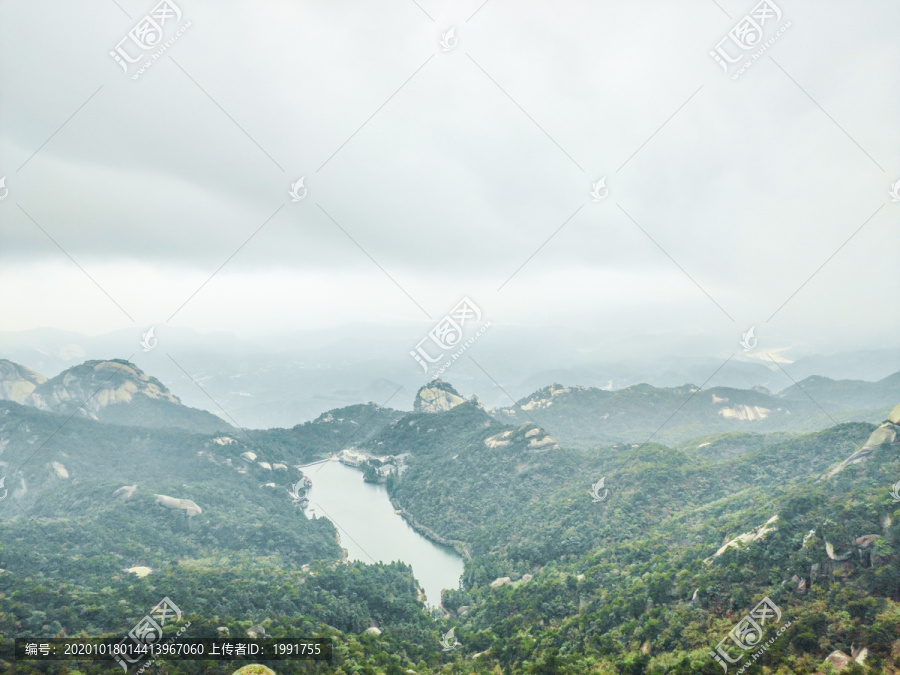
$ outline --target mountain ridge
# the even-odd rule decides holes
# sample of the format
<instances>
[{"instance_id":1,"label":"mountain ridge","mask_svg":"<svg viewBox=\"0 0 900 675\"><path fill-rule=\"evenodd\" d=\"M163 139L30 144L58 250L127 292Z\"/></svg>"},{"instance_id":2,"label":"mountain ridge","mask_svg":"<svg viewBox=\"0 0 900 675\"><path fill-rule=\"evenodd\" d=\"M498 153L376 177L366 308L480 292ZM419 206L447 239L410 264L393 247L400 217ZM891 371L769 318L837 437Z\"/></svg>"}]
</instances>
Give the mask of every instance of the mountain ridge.
<instances>
[{"instance_id":1,"label":"mountain ridge","mask_svg":"<svg viewBox=\"0 0 900 675\"><path fill-rule=\"evenodd\" d=\"M44 411L68 415L78 415L103 422L133 426L168 426L203 432L233 429L231 425L207 411L186 406L158 379L146 374L134 364L124 359L88 360L70 368L49 379L26 367L7 360L0 360L0 399L9 400Z\"/></svg>"}]
</instances>

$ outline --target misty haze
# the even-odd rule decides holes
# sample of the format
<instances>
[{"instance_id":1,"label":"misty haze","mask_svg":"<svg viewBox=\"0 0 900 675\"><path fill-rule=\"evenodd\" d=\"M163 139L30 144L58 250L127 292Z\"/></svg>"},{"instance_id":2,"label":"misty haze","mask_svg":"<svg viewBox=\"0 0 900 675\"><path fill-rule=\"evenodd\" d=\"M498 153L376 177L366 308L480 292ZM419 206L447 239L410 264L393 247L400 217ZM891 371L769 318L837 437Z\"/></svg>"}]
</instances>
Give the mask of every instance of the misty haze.
<instances>
[{"instance_id":1,"label":"misty haze","mask_svg":"<svg viewBox=\"0 0 900 675\"><path fill-rule=\"evenodd\" d=\"M0 674L271 675L900 674L900 316L895 309L900 173L899 5L885 1L799 6L779 0L554 4L405 0L390 4L101 0L97 3L0 3L0 606Z\"/></svg>"}]
</instances>

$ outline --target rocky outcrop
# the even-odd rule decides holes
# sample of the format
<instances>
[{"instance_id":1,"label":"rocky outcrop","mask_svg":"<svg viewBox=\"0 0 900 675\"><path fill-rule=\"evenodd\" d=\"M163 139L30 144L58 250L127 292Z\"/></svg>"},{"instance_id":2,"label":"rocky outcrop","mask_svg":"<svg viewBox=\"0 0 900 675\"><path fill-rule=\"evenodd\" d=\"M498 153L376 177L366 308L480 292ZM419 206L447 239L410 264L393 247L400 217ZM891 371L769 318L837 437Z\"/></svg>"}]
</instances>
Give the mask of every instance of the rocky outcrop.
<instances>
[{"instance_id":1,"label":"rocky outcrop","mask_svg":"<svg viewBox=\"0 0 900 675\"><path fill-rule=\"evenodd\" d=\"M507 576L508 577L501 577L496 579L490 583L490 587L495 588L512 583L511 582L511 578Z\"/></svg>"},{"instance_id":2,"label":"rocky outcrop","mask_svg":"<svg viewBox=\"0 0 900 675\"><path fill-rule=\"evenodd\" d=\"M21 404L26 404L26 402L37 386L47 381L46 377L26 367L4 359L0 359L0 400L9 400Z\"/></svg>"},{"instance_id":3,"label":"rocky outcrop","mask_svg":"<svg viewBox=\"0 0 900 675\"><path fill-rule=\"evenodd\" d=\"M572 391L572 388L563 387L562 385L555 383L535 393L528 401L520 405L521 410L528 411L536 409L547 408L553 405L553 398L562 394L566 394ZM574 387L578 390L583 390L583 387Z\"/></svg>"},{"instance_id":4,"label":"rocky outcrop","mask_svg":"<svg viewBox=\"0 0 900 675\"><path fill-rule=\"evenodd\" d=\"M56 476L62 479L68 479L69 475L68 471L63 464L59 462L53 461L49 463L51 467Z\"/></svg>"},{"instance_id":5,"label":"rocky outcrop","mask_svg":"<svg viewBox=\"0 0 900 675\"><path fill-rule=\"evenodd\" d=\"M831 542L825 541L826 554L830 560L838 562L848 560L852 554L852 550L845 553L840 554L836 554L833 544Z\"/></svg>"},{"instance_id":6,"label":"rocky outcrop","mask_svg":"<svg viewBox=\"0 0 900 675\"><path fill-rule=\"evenodd\" d=\"M510 430L491 436L484 440L485 446L492 449L509 446L513 442L532 449L538 449L542 451L559 449L559 445L554 438L550 436L532 422L527 422L514 431Z\"/></svg>"},{"instance_id":7,"label":"rocky outcrop","mask_svg":"<svg viewBox=\"0 0 900 675\"><path fill-rule=\"evenodd\" d=\"M863 462L876 450L885 443L894 444L900 443L900 404L893 409L887 421L872 432L866 442L861 447L842 462L829 471L823 478L830 478L836 475L849 466Z\"/></svg>"},{"instance_id":8,"label":"rocky outcrop","mask_svg":"<svg viewBox=\"0 0 900 675\"><path fill-rule=\"evenodd\" d=\"M123 486L119 488L113 492L113 497L125 500L129 499L133 495L136 490L136 485L129 486Z\"/></svg>"},{"instance_id":9,"label":"rocky outcrop","mask_svg":"<svg viewBox=\"0 0 900 675\"><path fill-rule=\"evenodd\" d=\"M144 578L153 572L152 568L145 566L134 566L123 571L133 574L140 578Z\"/></svg>"},{"instance_id":10,"label":"rocky outcrop","mask_svg":"<svg viewBox=\"0 0 900 675\"><path fill-rule=\"evenodd\" d=\"M554 450L560 447L553 437L545 435L540 438L533 438L529 443L529 448L541 448L545 450Z\"/></svg>"},{"instance_id":11,"label":"rocky outcrop","mask_svg":"<svg viewBox=\"0 0 900 675\"><path fill-rule=\"evenodd\" d=\"M438 378L418 390L414 404L414 411L432 413L443 412L466 402L452 386Z\"/></svg>"},{"instance_id":12,"label":"rocky outcrop","mask_svg":"<svg viewBox=\"0 0 900 675\"><path fill-rule=\"evenodd\" d=\"M486 447L493 449L508 446L510 441L506 439L514 432L510 431L506 431L498 434L485 439L484 443Z\"/></svg>"},{"instance_id":13,"label":"rocky outcrop","mask_svg":"<svg viewBox=\"0 0 900 675\"><path fill-rule=\"evenodd\" d=\"M825 659L825 663L830 664L834 670L841 670L849 666L852 660L848 655L840 650L835 650Z\"/></svg>"},{"instance_id":14,"label":"rocky outcrop","mask_svg":"<svg viewBox=\"0 0 900 675\"><path fill-rule=\"evenodd\" d=\"M202 513L201 509L193 500L175 498L165 495L155 494L154 497L158 504L170 509L180 509L184 511L189 518Z\"/></svg>"},{"instance_id":15,"label":"rocky outcrop","mask_svg":"<svg viewBox=\"0 0 900 675\"><path fill-rule=\"evenodd\" d=\"M116 359L104 361L89 361L65 371L59 375L40 384L25 401L26 404L46 411L66 413L78 409L84 410L90 418L97 419L97 412L112 404L129 403L139 396L168 401L177 404L182 403L161 382L146 375L130 362Z\"/></svg>"},{"instance_id":16,"label":"rocky outcrop","mask_svg":"<svg viewBox=\"0 0 900 675\"><path fill-rule=\"evenodd\" d=\"M823 665L830 666L832 670L818 671L819 672L838 672L855 663L863 665L868 653L868 649L864 647L860 649L856 649L855 647L851 647L851 655L847 655L844 651L836 650L827 656Z\"/></svg>"},{"instance_id":17,"label":"rocky outcrop","mask_svg":"<svg viewBox=\"0 0 900 675\"><path fill-rule=\"evenodd\" d=\"M774 525L779 516L775 515L759 527L750 532L742 534L729 541L725 544L715 553L713 557L718 557L725 553L728 549L752 542L763 540L768 533L777 529Z\"/></svg>"},{"instance_id":18,"label":"rocky outcrop","mask_svg":"<svg viewBox=\"0 0 900 675\"><path fill-rule=\"evenodd\" d=\"M900 404L898 404L893 410L890 414L888 418L888 422L900 425Z\"/></svg>"},{"instance_id":19,"label":"rocky outcrop","mask_svg":"<svg viewBox=\"0 0 900 675\"><path fill-rule=\"evenodd\" d=\"M144 373L135 365L124 359L92 360L70 368L50 379L12 362L0 360L0 399L6 399L47 412L68 415L77 415L99 421L130 426L174 426L204 433L210 433L230 429L231 425L209 412L184 406L159 380ZM213 442L222 445L234 440L219 435Z\"/></svg>"},{"instance_id":20,"label":"rocky outcrop","mask_svg":"<svg viewBox=\"0 0 900 675\"><path fill-rule=\"evenodd\" d=\"M732 407L723 407L718 410L718 414L726 419L734 419L740 421L760 421L767 418L771 410L760 406L753 406L744 404L740 404Z\"/></svg>"}]
</instances>

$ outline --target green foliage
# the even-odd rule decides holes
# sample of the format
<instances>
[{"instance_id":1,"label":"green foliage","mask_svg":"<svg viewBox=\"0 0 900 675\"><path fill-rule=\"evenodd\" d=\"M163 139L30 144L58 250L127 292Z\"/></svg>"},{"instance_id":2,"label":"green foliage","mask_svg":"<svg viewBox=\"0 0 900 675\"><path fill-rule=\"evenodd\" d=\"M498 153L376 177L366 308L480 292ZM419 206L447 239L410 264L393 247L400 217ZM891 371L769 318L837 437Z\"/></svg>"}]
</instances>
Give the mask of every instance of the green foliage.
<instances>
[{"instance_id":1,"label":"green foliage","mask_svg":"<svg viewBox=\"0 0 900 675\"><path fill-rule=\"evenodd\" d=\"M472 401L445 412L404 414L370 405L339 409L295 428L203 435L170 428L135 428L62 417L0 402L0 433L7 444L3 460L23 471L6 479L8 488L28 487L0 506L0 643L15 636L122 635L165 595L183 608L191 637L216 636L220 626L241 637L251 625L262 624L270 636L333 637L336 657L331 664L268 663L278 673L562 673L720 673L708 652L765 596L779 605L783 620L765 626L764 641L776 638L747 673L815 673L829 652L866 646L874 673L900 649L900 514L889 491L900 475L896 446L885 445L828 480L821 475L860 447L874 427L866 423L848 423L805 435L711 434L673 448L641 441L641 429L631 431L631 443L576 448L534 444L547 433L531 424L503 425ZM433 619L419 602L412 570L405 564L342 563L334 527L325 519L307 520L285 491L300 475L294 465L326 457L351 444L377 455L408 453L404 472L386 479L389 496L420 529L468 554L462 588L444 592L442 614ZM45 666L14 664L17 673L114 672L101 662ZM171 661L166 673L229 673L241 665ZM156 504L155 493L194 500L203 512L192 517ZM724 543L778 515L770 532L714 555ZM649 409L669 401L650 387L631 392ZM444 653L439 639L452 627L461 646ZM588 493L602 476L609 494L597 502ZM123 570L136 564L154 569L143 580ZM64 463L70 478L61 480L49 467L49 461ZM137 486L129 499L111 496L122 485ZM825 541L849 558L838 562L826 554ZM266 469L260 462L286 464L287 470ZM369 625L379 627L381 635L364 634Z\"/></svg>"}]
</instances>

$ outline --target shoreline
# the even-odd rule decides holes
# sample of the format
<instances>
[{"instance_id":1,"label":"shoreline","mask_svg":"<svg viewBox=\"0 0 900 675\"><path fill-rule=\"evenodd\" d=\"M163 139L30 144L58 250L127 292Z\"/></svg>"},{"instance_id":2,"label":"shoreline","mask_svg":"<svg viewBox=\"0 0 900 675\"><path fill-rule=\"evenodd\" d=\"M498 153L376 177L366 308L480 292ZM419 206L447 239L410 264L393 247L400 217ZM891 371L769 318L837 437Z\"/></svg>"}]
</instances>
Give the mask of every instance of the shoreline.
<instances>
[{"instance_id":1,"label":"shoreline","mask_svg":"<svg viewBox=\"0 0 900 675\"><path fill-rule=\"evenodd\" d=\"M430 541L437 544L450 548L466 560L471 562L472 556L465 542L445 538L435 532L426 526L416 521L413 515L403 508L392 498L390 501L396 512L418 533Z\"/></svg>"}]
</instances>

